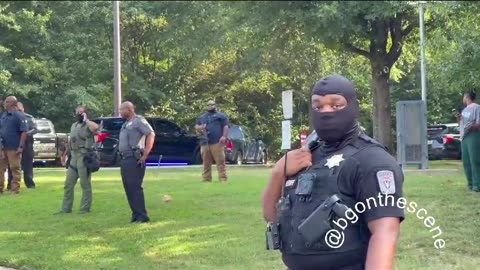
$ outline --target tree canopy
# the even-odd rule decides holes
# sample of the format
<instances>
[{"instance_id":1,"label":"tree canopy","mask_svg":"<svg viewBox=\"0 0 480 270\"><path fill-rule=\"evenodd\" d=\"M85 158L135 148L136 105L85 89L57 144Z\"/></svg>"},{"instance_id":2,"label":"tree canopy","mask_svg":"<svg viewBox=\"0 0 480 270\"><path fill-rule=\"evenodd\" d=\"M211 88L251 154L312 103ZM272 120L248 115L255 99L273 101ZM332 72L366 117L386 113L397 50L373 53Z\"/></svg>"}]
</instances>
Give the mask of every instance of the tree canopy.
<instances>
[{"instance_id":1,"label":"tree canopy","mask_svg":"<svg viewBox=\"0 0 480 270\"><path fill-rule=\"evenodd\" d=\"M191 129L195 119L205 108L206 101L212 97L233 123L250 127L255 135L268 143L272 154L279 153L282 112L281 107L281 91L294 90L294 138L298 138L298 132L309 127L309 93L316 80L333 73L344 75L354 81L358 89L362 112L360 121L369 133L390 147L394 141L395 101L420 99L420 78L418 8L414 2L327 1L215 2L138 2L121 2L122 81L123 99L135 102L140 113L172 119L186 129ZM93 117L112 114L113 85L112 2L67 1L60 3L52 1L5 1L0 3L0 95L14 94L23 101L28 111L34 115L51 119L60 131L68 128L75 104L86 104ZM426 5L428 114L429 123L454 121L451 110L461 107L461 93L478 85L479 56L477 42L480 38L478 29L479 7L475 2L430 2Z\"/></svg>"}]
</instances>

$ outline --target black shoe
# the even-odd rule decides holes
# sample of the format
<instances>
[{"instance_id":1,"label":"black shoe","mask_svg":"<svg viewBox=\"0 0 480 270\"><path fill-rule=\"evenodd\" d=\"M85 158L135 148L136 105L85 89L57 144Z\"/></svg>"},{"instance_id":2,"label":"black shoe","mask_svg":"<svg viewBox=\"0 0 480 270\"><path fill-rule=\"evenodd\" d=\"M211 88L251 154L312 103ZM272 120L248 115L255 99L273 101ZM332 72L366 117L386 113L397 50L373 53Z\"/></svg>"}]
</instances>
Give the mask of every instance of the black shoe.
<instances>
[{"instance_id":1,"label":"black shoe","mask_svg":"<svg viewBox=\"0 0 480 270\"><path fill-rule=\"evenodd\" d=\"M132 223L146 223L150 222L150 220L148 217L144 219L138 219Z\"/></svg>"},{"instance_id":2,"label":"black shoe","mask_svg":"<svg viewBox=\"0 0 480 270\"><path fill-rule=\"evenodd\" d=\"M33 186L29 186L31 187L27 187L27 189L35 189L37 187Z\"/></svg>"},{"instance_id":3,"label":"black shoe","mask_svg":"<svg viewBox=\"0 0 480 270\"><path fill-rule=\"evenodd\" d=\"M72 212L70 211L66 211L62 210L56 213L54 213L54 215L58 215L69 214Z\"/></svg>"}]
</instances>

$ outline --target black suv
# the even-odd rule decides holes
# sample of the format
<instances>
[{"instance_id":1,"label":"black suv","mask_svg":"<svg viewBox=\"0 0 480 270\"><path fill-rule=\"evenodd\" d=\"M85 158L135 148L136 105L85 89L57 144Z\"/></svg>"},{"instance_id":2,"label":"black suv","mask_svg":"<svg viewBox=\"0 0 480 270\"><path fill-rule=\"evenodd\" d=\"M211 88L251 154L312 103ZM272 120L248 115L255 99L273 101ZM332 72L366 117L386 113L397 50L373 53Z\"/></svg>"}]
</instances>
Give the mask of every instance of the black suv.
<instances>
[{"instance_id":1,"label":"black suv","mask_svg":"<svg viewBox=\"0 0 480 270\"><path fill-rule=\"evenodd\" d=\"M178 163L197 164L201 163L201 159L199 142L197 136L188 133L182 129L176 124L168 120L155 117L145 117L155 131L155 143L146 163L151 163L158 164L161 156L161 163ZM102 166L117 166L119 161L118 148L119 133L125 120L119 117L103 117L92 120L101 126L101 130L96 135L97 149L100 155L100 159Z\"/></svg>"},{"instance_id":2,"label":"black suv","mask_svg":"<svg viewBox=\"0 0 480 270\"><path fill-rule=\"evenodd\" d=\"M225 151L226 161L230 163L238 164L253 163L267 163L267 152L266 147L262 140L252 137L252 136L248 128L242 126L234 125L229 128L229 132L226 144Z\"/></svg>"}]
</instances>

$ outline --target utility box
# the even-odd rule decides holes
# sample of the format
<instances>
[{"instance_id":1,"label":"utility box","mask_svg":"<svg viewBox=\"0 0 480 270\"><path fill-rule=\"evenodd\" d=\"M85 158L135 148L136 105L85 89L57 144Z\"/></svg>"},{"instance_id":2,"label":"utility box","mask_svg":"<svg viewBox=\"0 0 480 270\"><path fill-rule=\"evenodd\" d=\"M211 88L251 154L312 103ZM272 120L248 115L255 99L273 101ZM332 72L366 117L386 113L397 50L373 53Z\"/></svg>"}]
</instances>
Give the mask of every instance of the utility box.
<instances>
[{"instance_id":1,"label":"utility box","mask_svg":"<svg viewBox=\"0 0 480 270\"><path fill-rule=\"evenodd\" d=\"M427 115L425 103L421 100L415 100L413 101L399 101L396 105L397 155L398 162L404 169L406 165L417 165L421 169L428 169L428 155L427 132Z\"/></svg>"}]
</instances>

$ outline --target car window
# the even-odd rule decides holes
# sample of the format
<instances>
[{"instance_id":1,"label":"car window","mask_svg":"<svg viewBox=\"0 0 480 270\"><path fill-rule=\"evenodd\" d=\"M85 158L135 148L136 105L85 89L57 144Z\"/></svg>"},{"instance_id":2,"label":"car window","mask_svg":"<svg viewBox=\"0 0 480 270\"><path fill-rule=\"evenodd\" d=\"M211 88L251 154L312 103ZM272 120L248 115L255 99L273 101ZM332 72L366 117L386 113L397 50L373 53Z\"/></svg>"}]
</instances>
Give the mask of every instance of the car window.
<instances>
[{"instance_id":1,"label":"car window","mask_svg":"<svg viewBox=\"0 0 480 270\"><path fill-rule=\"evenodd\" d=\"M165 120L157 119L153 119L152 122L153 122L153 126L156 132L163 133L171 133L180 132L181 130L177 125L171 122Z\"/></svg>"},{"instance_id":2,"label":"car window","mask_svg":"<svg viewBox=\"0 0 480 270\"><path fill-rule=\"evenodd\" d=\"M448 130L447 126L443 125L439 125L435 126L430 126L427 128L427 132L428 136L436 136L446 134Z\"/></svg>"},{"instance_id":3,"label":"car window","mask_svg":"<svg viewBox=\"0 0 480 270\"><path fill-rule=\"evenodd\" d=\"M242 129L244 136L246 139L251 139L251 134L248 128L244 127L240 128Z\"/></svg>"},{"instance_id":4,"label":"car window","mask_svg":"<svg viewBox=\"0 0 480 270\"><path fill-rule=\"evenodd\" d=\"M448 127L448 134L460 134L460 128L457 126L453 126L455 127Z\"/></svg>"},{"instance_id":5,"label":"car window","mask_svg":"<svg viewBox=\"0 0 480 270\"><path fill-rule=\"evenodd\" d=\"M37 129L38 133L45 134L53 133L52 132L52 128L53 124L50 121L46 120L36 120Z\"/></svg>"},{"instance_id":6,"label":"car window","mask_svg":"<svg viewBox=\"0 0 480 270\"><path fill-rule=\"evenodd\" d=\"M125 121L124 119L120 118L107 118L103 119L95 119L94 122L98 124L101 124L102 128L102 131L120 131L121 128Z\"/></svg>"},{"instance_id":7,"label":"car window","mask_svg":"<svg viewBox=\"0 0 480 270\"><path fill-rule=\"evenodd\" d=\"M228 138L231 139L243 139L243 135L241 131L238 126L232 126L229 130L228 134Z\"/></svg>"}]
</instances>

